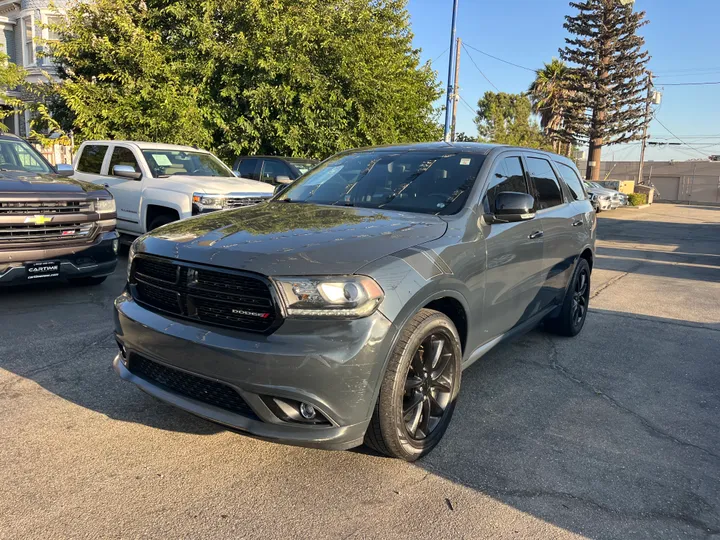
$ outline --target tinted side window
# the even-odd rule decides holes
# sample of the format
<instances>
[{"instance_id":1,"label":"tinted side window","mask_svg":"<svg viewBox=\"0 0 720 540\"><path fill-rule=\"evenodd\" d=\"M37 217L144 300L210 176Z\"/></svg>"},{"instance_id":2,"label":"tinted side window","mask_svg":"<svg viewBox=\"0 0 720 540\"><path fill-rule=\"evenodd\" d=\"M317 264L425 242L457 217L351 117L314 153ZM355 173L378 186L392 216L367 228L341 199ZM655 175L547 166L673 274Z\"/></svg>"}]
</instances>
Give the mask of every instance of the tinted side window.
<instances>
[{"instance_id":1,"label":"tinted side window","mask_svg":"<svg viewBox=\"0 0 720 540\"><path fill-rule=\"evenodd\" d=\"M267 183L274 183L278 176L283 176L292 177L292 173L289 167L285 164L281 162L273 160L264 161L260 180Z\"/></svg>"},{"instance_id":2,"label":"tinted side window","mask_svg":"<svg viewBox=\"0 0 720 540\"><path fill-rule=\"evenodd\" d=\"M560 205L564 202L559 182L548 160L539 158L527 157L528 170L534 182L534 193L536 209L540 210Z\"/></svg>"},{"instance_id":3,"label":"tinted side window","mask_svg":"<svg viewBox=\"0 0 720 540\"><path fill-rule=\"evenodd\" d=\"M114 166L119 165L125 165L133 167L136 172L140 171L138 163L133 153L130 149L121 147L115 147L111 159L109 167L109 174L114 174Z\"/></svg>"},{"instance_id":4,"label":"tinted side window","mask_svg":"<svg viewBox=\"0 0 720 540\"><path fill-rule=\"evenodd\" d=\"M569 189L572 195L575 200L585 200L586 196L582 187L582 183L576 171L572 168L564 164L555 162L562 177Z\"/></svg>"},{"instance_id":5,"label":"tinted side window","mask_svg":"<svg viewBox=\"0 0 720 540\"><path fill-rule=\"evenodd\" d=\"M524 175L524 171L520 157L509 157L503 159L498 165L491 175L484 203L486 213L493 213L495 202L498 193L503 192L514 192L529 193L526 180Z\"/></svg>"},{"instance_id":6,"label":"tinted side window","mask_svg":"<svg viewBox=\"0 0 720 540\"><path fill-rule=\"evenodd\" d=\"M108 147L103 145L88 145L83 150L78 162L77 170L81 172L96 174L100 174L101 172L103 161L107 151Z\"/></svg>"},{"instance_id":7,"label":"tinted side window","mask_svg":"<svg viewBox=\"0 0 720 540\"><path fill-rule=\"evenodd\" d=\"M240 163L238 168L238 172L241 177L254 180L259 180L259 175L255 173L256 168L258 161L257 159L243 159Z\"/></svg>"}]
</instances>

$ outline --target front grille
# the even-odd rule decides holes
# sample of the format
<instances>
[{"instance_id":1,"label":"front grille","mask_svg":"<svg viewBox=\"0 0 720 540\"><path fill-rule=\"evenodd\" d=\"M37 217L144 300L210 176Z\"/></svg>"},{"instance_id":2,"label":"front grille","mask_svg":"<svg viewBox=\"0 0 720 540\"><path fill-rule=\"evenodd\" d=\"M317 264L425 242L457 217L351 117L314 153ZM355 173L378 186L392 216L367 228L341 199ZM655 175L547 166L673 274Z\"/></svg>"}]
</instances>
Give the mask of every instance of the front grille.
<instances>
[{"instance_id":1,"label":"front grille","mask_svg":"<svg viewBox=\"0 0 720 540\"><path fill-rule=\"evenodd\" d=\"M191 374L153 361L138 355L132 355L129 364L129 370L137 376L155 385L174 393L253 419L259 419L239 394L231 387L222 383Z\"/></svg>"},{"instance_id":2,"label":"front grille","mask_svg":"<svg viewBox=\"0 0 720 540\"><path fill-rule=\"evenodd\" d=\"M0 203L0 216L5 215L47 215L87 213L94 211L93 203L90 201L6 201Z\"/></svg>"},{"instance_id":3,"label":"front grille","mask_svg":"<svg viewBox=\"0 0 720 540\"><path fill-rule=\"evenodd\" d=\"M279 321L269 284L261 279L237 272L213 270L201 266L140 255L134 260L130 283L135 300L152 310L164 312L187 319L211 325L255 332L268 332L277 327Z\"/></svg>"},{"instance_id":4,"label":"front grille","mask_svg":"<svg viewBox=\"0 0 720 540\"><path fill-rule=\"evenodd\" d=\"M93 223L82 222L82 223L45 224L45 225L26 224L6 225L0 224L0 245L6 245L32 243L60 243L76 241L79 239L87 239L92 237L94 227Z\"/></svg>"},{"instance_id":5,"label":"front grille","mask_svg":"<svg viewBox=\"0 0 720 540\"><path fill-rule=\"evenodd\" d=\"M269 199L270 195L262 197L228 197L226 203L227 208L236 208L254 205L267 201Z\"/></svg>"}]
</instances>

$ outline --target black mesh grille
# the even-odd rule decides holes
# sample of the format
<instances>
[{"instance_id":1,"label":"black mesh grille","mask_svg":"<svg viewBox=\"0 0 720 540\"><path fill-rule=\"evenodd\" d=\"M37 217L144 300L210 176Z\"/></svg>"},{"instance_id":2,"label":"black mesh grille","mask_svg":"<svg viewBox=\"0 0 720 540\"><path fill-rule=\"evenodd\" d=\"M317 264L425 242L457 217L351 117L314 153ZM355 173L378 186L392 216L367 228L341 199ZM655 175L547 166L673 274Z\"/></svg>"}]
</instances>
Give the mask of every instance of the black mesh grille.
<instances>
[{"instance_id":1,"label":"black mesh grille","mask_svg":"<svg viewBox=\"0 0 720 540\"><path fill-rule=\"evenodd\" d=\"M212 325L257 332L268 332L277 327L279 322L269 284L260 279L234 272L225 272L154 257L138 256L135 260L131 277L131 289L136 300L151 309L167 312L178 316Z\"/></svg>"},{"instance_id":2,"label":"black mesh grille","mask_svg":"<svg viewBox=\"0 0 720 540\"><path fill-rule=\"evenodd\" d=\"M138 355L132 355L129 365L129 370L134 374L162 388L177 394L253 419L258 419L252 410L237 392L232 388L222 383L214 381L163 365Z\"/></svg>"},{"instance_id":3,"label":"black mesh grille","mask_svg":"<svg viewBox=\"0 0 720 540\"><path fill-rule=\"evenodd\" d=\"M0 203L0 215L35 215L40 214L44 215L55 214L69 214L84 213L93 211L93 206L92 202L84 201L5 201Z\"/></svg>"}]
</instances>

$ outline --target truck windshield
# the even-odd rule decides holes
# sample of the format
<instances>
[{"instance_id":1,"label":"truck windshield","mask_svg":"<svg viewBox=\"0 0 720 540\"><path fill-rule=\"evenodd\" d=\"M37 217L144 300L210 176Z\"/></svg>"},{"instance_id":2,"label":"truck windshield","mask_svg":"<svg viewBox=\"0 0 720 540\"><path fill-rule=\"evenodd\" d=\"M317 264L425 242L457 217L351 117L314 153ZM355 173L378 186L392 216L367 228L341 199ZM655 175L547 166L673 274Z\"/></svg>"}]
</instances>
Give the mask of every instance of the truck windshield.
<instances>
[{"instance_id":1,"label":"truck windshield","mask_svg":"<svg viewBox=\"0 0 720 540\"><path fill-rule=\"evenodd\" d=\"M485 156L465 153L447 153L443 151L417 151L371 150L341 155L325 162L319 167L308 172L280 195L277 200L282 201L400 210L411 212L439 214L454 214L462 208L476 180Z\"/></svg>"},{"instance_id":2,"label":"truck windshield","mask_svg":"<svg viewBox=\"0 0 720 540\"><path fill-rule=\"evenodd\" d=\"M200 152L192 152L172 150L143 150L143 154L155 178L169 177L175 175L202 177L235 177L231 170L212 154Z\"/></svg>"},{"instance_id":3,"label":"truck windshield","mask_svg":"<svg viewBox=\"0 0 720 540\"><path fill-rule=\"evenodd\" d=\"M0 139L0 171L12 171L45 174L54 172L44 159L39 156L37 152L25 141L13 139Z\"/></svg>"}]
</instances>

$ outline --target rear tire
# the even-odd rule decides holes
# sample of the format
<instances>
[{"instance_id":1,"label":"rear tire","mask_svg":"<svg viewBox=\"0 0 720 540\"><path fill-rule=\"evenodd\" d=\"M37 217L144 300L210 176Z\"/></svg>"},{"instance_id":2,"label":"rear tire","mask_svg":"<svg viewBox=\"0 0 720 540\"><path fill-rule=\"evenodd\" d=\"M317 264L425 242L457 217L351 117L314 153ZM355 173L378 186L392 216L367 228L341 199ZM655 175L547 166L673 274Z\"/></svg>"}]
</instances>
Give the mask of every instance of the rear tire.
<instances>
[{"instance_id":1,"label":"rear tire","mask_svg":"<svg viewBox=\"0 0 720 540\"><path fill-rule=\"evenodd\" d=\"M589 306L590 284L590 266L585 258L580 258L577 264L563 302L560 314L557 318L546 320L545 327L549 332L568 337L573 337L580 333L585 323Z\"/></svg>"},{"instance_id":2,"label":"rear tire","mask_svg":"<svg viewBox=\"0 0 720 540\"><path fill-rule=\"evenodd\" d=\"M452 321L442 313L423 308L407 323L398 340L383 379L376 407L365 437L365 443L375 450L388 456L409 461L414 461L430 452L441 440L451 420L460 386L462 354L459 335Z\"/></svg>"},{"instance_id":3,"label":"rear tire","mask_svg":"<svg viewBox=\"0 0 720 540\"><path fill-rule=\"evenodd\" d=\"M107 278L107 276L100 277L93 277L73 278L69 279L70 283L76 286L96 286L102 284Z\"/></svg>"}]
</instances>

